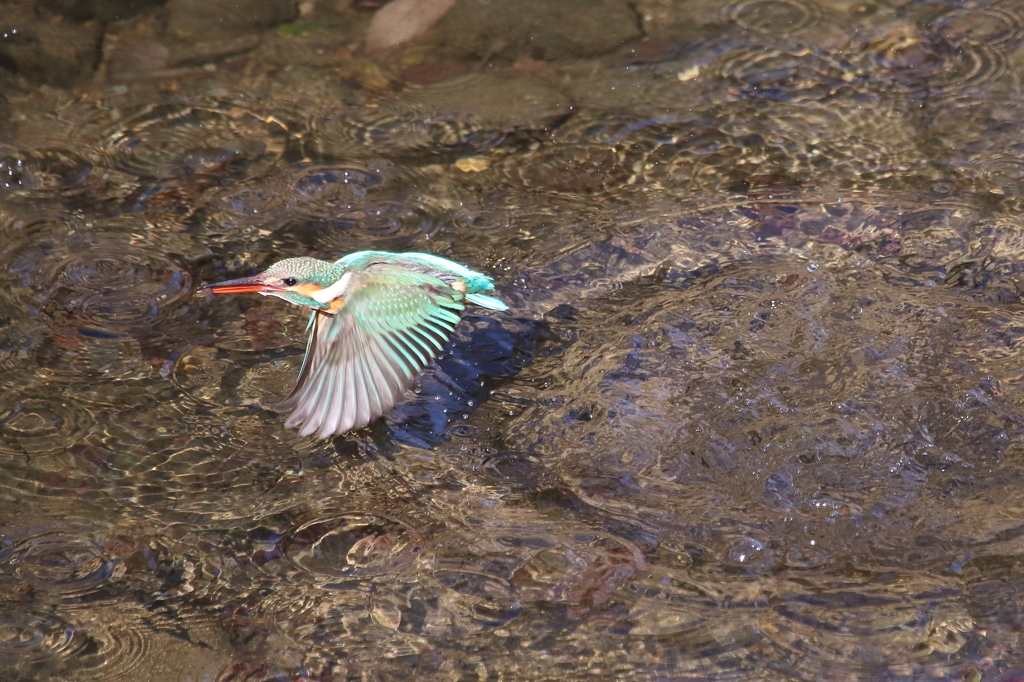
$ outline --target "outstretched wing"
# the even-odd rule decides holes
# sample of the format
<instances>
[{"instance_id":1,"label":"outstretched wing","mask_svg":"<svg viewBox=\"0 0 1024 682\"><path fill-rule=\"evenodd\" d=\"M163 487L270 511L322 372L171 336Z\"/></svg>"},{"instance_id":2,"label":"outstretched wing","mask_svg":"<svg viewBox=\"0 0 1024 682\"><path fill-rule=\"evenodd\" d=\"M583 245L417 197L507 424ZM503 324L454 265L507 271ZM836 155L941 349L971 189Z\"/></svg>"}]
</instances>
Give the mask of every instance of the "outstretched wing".
<instances>
[{"instance_id":1,"label":"outstretched wing","mask_svg":"<svg viewBox=\"0 0 1024 682\"><path fill-rule=\"evenodd\" d=\"M315 312L305 357L295 389L276 409L292 412L285 424L290 427L301 426L300 433L304 436L317 432L319 438L327 438L364 425L390 410L433 356L441 352L457 325L464 307L462 294L435 277L381 262L353 274L343 294L345 303L335 315Z\"/></svg>"}]
</instances>

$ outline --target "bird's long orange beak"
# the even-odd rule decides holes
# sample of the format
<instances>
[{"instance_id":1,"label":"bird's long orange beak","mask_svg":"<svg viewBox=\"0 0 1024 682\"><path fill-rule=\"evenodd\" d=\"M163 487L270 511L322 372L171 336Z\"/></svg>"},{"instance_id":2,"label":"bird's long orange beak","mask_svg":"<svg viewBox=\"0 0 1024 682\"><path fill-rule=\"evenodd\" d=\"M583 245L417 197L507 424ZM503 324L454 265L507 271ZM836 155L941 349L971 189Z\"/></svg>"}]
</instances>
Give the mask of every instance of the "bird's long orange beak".
<instances>
[{"instance_id":1,"label":"bird's long orange beak","mask_svg":"<svg viewBox=\"0 0 1024 682\"><path fill-rule=\"evenodd\" d=\"M201 290L216 294L243 293L249 292L264 293L287 291L287 289L265 283L261 280L259 275L206 285L200 288Z\"/></svg>"}]
</instances>

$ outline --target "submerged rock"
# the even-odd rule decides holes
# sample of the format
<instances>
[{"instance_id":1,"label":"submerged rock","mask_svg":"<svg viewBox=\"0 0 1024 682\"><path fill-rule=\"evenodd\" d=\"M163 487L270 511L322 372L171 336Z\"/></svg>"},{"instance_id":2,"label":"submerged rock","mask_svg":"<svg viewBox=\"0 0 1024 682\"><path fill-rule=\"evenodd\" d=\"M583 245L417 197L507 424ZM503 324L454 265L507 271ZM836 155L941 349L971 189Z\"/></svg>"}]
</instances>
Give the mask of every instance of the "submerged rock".
<instances>
[{"instance_id":1,"label":"submerged rock","mask_svg":"<svg viewBox=\"0 0 1024 682\"><path fill-rule=\"evenodd\" d=\"M509 3L492 0L459 0L422 39L459 58L478 59L499 56L513 60L520 56L540 60L551 60L598 55L614 50L624 42L638 38L640 34L638 19L628 3L617 0L571 0L555 3L537 0Z\"/></svg>"},{"instance_id":2,"label":"submerged rock","mask_svg":"<svg viewBox=\"0 0 1024 682\"><path fill-rule=\"evenodd\" d=\"M1010 509L977 515L969 505L980 494L1009 499L1007 485L1021 449L1014 436L1024 430L1019 379L1023 318L1019 307L976 299L974 290L942 283L941 276L899 277L882 267L809 268L806 261L773 257L720 268L685 285L635 284L574 309L560 325L572 343L562 355L537 363L520 375L515 401L532 405L508 424L504 441L517 450L534 453L587 504L659 530L663 542L675 546L700 545L710 552L703 559L729 571L732 528L772 539L780 563L787 554L821 553L819 565L856 554L904 564L940 556L945 549L905 543L909 536L939 532L946 543L973 542L1003 531Z\"/></svg>"},{"instance_id":3,"label":"submerged rock","mask_svg":"<svg viewBox=\"0 0 1024 682\"><path fill-rule=\"evenodd\" d=\"M99 60L100 28L94 21L81 24L44 22L39 20L19 21L12 15L0 18L0 67L19 75L34 83L60 87L69 87L88 82Z\"/></svg>"},{"instance_id":4,"label":"submerged rock","mask_svg":"<svg viewBox=\"0 0 1024 682\"><path fill-rule=\"evenodd\" d=\"M166 0L38 0L35 4L36 10L77 22L96 21L104 25L114 21L124 20L136 15L144 13L157 8L165 4Z\"/></svg>"},{"instance_id":5,"label":"submerged rock","mask_svg":"<svg viewBox=\"0 0 1024 682\"><path fill-rule=\"evenodd\" d=\"M114 23L106 32L103 39L103 54L101 72L106 78L122 78L166 68L169 62L170 50L160 36L160 25L155 17L147 16Z\"/></svg>"},{"instance_id":6,"label":"submerged rock","mask_svg":"<svg viewBox=\"0 0 1024 682\"><path fill-rule=\"evenodd\" d=\"M167 34L176 39L186 41L204 41L236 37L255 30L265 29L294 20L298 16L297 3L287 0L170 0L165 7L168 12Z\"/></svg>"}]
</instances>

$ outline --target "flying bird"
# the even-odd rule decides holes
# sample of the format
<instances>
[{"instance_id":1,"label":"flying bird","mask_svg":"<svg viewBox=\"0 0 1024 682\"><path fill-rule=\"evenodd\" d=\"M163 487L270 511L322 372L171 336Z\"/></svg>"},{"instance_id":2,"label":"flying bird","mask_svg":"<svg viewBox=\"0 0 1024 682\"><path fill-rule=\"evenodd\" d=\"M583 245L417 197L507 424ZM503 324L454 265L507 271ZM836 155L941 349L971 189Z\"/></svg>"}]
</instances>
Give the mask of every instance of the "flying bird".
<instances>
[{"instance_id":1,"label":"flying bird","mask_svg":"<svg viewBox=\"0 0 1024 682\"><path fill-rule=\"evenodd\" d=\"M327 438L361 427L390 410L434 356L441 352L457 326L466 301L490 310L503 311L509 308L503 301L486 293L494 290L492 279L460 264L431 254L359 251L332 262L305 257L285 259L254 276L206 285L202 289L216 294L253 292L277 297L312 310L307 330L308 344L297 382L291 394L277 406L278 411L290 412L285 426L299 428L301 434Z\"/></svg>"}]
</instances>

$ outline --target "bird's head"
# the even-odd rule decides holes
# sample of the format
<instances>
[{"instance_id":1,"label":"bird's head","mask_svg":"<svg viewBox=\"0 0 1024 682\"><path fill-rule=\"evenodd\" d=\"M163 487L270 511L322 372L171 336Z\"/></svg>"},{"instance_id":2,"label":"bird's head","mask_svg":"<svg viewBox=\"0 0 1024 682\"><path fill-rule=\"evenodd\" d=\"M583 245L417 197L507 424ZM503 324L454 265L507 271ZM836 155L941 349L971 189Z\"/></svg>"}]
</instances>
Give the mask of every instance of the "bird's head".
<instances>
[{"instance_id":1,"label":"bird's head","mask_svg":"<svg viewBox=\"0 0 1024 682\"><path fill-rule=\"evenodd\" d=\"M202 288L212 293L237 293L254 292L259 294L276 296L294 304L316 309L329 308L329 302L325 303L315 299L316 294L332 283L338 276L331 271L334 264L307 257L285 259L276 263L263 272L253 276L207 285Z\"/></svg>"}]
</instances>

